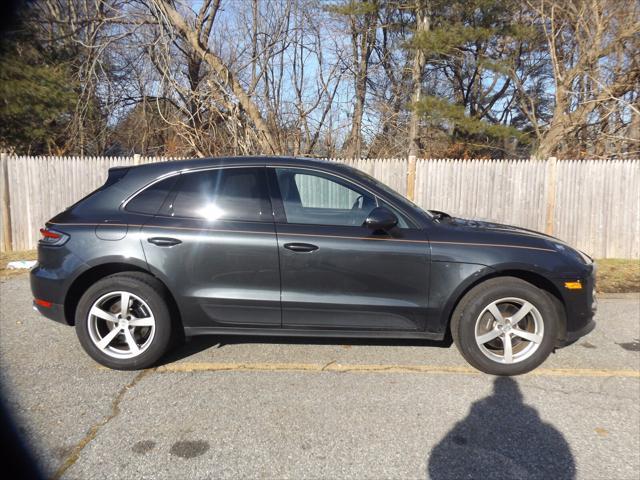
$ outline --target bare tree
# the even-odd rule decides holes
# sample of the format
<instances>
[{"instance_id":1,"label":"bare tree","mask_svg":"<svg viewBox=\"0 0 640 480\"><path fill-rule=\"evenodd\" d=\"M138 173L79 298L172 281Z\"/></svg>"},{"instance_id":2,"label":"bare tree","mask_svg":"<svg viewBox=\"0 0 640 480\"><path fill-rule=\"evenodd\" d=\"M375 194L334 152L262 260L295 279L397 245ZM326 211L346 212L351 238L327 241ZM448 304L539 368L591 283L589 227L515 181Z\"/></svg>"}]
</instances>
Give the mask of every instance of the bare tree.
<instances>
[{"instance_id":1,"label":"bare tree","mask_svg":"<svg viewBox=\"0 0 640 480\"><path fill-rule=\"evenodd\" d=\"M625 128L639 113L633 103L637 102L640 73L640 4L635 0L529 0L530 7L535 11L546 38L555 86L555 105L551 122L538 130L542 131L535 155L542 158L552 155L583 155L591 148L598 135L617 138L618 142L626 143L630 140L637 145L638 139L625 138ZM613 119L621 123L623 129L613 126ZM578 144L582 150L575 150Z\"/></svg>"},{"instance_id":2,"label":"bare tree","mask_svg":"<svg viewBox=\"0 0 640 480\"><path fill-rule=\"evenodd\" d=\"M218 80L228 91L238 103L239 107L246 113L252 122L258 134L258 141L264 153L270 154L279 153L279 149L275 138L258 106L247 92L235 74L218 54L216 54L197 29L190 25L187 19L167 0L150 0L148 5L151 15L164 27L167 34L173 36L178 35L186 41L190 46L208 65L216 75ZM199 14L208 19L216 17L214 11L220 3L210 0L205 0Z\"/></svg>"},{"instance_id":3,"label":"bare tree","mask_svg":"<svg viewBox=\"0 0 640 480\"><path fill-rule=\"evenodd\" d=\"M295 107L292 129L295 133L294 137L293 154L311 155L316 147L334 104L334 100L341 83L343 73L337 61L327 65L327 55L324 51L325 45L325 40L321 30L322 26L317 22L317 10L308 6L296 4L296 27L292 36L291 80L295 93L294 103Z\"/></svg>"},{"instance_id":4,"label":"bare tree","mask_svg":"<svg viewBox=\"0 0 640 480\"><path fill-rule=\"evenodd\" d=\"M72 76L70 104L77 103L73 114L64 113L64 126L47 148L58 153L93 154L135 152L181 156L243 154L340 155L354 157L371 155L556 156L634 157L640 155L640 4L635 0L527 0L524 6L514 0L198 0L43 0L28 8L27 23L54 59Z\"/></svg>"},{"instance_id":5,"label":"bare tree","mask_svg":"<svg viewBox=\"0 0 640 480\"><path fill-rule=\"evenodd\" d=\"M35 4L31 20L39 31L47 46L64 52L65 60L75 77L78 93L78 99L73 117L69 120L67 143L59 153L70 151L76 151L81 154L94 154L104 151L108 116L117 103L113 90L109 50L114 43L130 34L130 32L112 28L124 20L123 10L126 0L44 0Z\"/></svg>"}]
</instances>

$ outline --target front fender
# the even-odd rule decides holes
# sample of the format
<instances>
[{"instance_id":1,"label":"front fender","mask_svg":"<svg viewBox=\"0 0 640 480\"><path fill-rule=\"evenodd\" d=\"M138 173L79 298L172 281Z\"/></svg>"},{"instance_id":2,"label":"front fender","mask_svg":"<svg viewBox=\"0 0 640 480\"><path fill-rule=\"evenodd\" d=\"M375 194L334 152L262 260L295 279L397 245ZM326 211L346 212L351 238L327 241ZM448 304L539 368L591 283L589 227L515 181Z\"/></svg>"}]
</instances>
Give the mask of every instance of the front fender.
<instances>
[{"instance_id":1,"label":"front fender","mask_svg":"<svg viewBox=\"0 0 640 480\"><path fill-rule=\"evenodd\" d=\"M484 279L495 275L495 270L485 265L470 263L446 262L433 262L431 266L431 276L429 298L429 309L431 320L427 324L428 332L444 334L453 310L462 296L469 290Z\"/></svg>"}]
</instances>

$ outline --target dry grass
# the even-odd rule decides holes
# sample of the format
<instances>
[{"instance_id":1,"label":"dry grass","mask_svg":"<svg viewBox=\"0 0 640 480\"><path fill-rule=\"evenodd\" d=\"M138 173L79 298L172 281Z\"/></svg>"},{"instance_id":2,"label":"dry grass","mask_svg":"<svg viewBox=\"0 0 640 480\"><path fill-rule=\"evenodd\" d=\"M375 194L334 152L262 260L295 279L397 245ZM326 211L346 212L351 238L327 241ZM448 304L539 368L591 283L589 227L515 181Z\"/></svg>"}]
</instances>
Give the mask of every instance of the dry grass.
<instances>
[{"instance_id":1,"label":"dry grass","mask_svg":"<svg viewBox=\"0 0 640 480\"><path fill-rule=\"evenodd\" d=\"M640 260L611 259L596 260L597 270L597 274L596 287L599 292L608 293L621 293L640 292Z\"/></svg>"},{"instance_id":2,"label":"dry grass","mask_svg":"<svg viewBox=\"0 0 640 480\"><path fill-rule=\"evenodd\" d=\"M28 251L4 252L0 253L0 277L4 277L22 274L28 272L28 269L8 269L7 264L12 261L29 260L37 260L37 252L34 250L30 250Z\"/></svg>"},{"instance_id":3,"label":"dry grass","mask_svg":"<svg viewBox=\"0 0 640 480\"><path fill-rule=\"evenodd\" d=\"M597 268L597 288L600 293L621 293L640 292L640 260L612 259L596 260ZM22 260L34 260L38 257L35 250L27 251L4 253L0 253L0 276L6 276L17 275L28 272L24 269L11 270L7 269L7 263L11 261Z\"/></svg>"}]
</instances>

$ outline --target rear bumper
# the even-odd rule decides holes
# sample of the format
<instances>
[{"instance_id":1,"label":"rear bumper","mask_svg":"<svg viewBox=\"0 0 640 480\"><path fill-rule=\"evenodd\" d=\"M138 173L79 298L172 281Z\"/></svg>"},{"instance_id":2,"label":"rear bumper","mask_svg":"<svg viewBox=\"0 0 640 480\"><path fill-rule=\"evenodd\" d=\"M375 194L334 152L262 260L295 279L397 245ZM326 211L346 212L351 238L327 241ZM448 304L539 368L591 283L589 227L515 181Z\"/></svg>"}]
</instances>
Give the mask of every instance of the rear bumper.
<instances>
[{"instance_id":1,"label":"rear bumper","mask_svg":"<svg viewBox=\"0 0 640 480\"><path fill-rule=\"evenodd\" d=\"M35 303L34 299L33 305L33 309L42 315L47 318L66 325L69 325L64 312L64 305L60 304L53 304L49 307L44 307Z\"/></svg>"},{"instance_id":2,"label":"rear bumper","mask_svg":"<svg viewBox=\"0 0 640 480\"><path fill-rule=\"evenodd\" d=\"M64 324L73 325L73 319L66 318L64 306L69 287L74 278L87 267L75 256L61 248L49 247L45 252L44 258L45 262L42 261L44 247L39 247L39 263L30 271L30 285L34 300L38 299L51 304L51 306L44 306L34 303L33 308L47 318Z\"/></svg>"}]
</instances>

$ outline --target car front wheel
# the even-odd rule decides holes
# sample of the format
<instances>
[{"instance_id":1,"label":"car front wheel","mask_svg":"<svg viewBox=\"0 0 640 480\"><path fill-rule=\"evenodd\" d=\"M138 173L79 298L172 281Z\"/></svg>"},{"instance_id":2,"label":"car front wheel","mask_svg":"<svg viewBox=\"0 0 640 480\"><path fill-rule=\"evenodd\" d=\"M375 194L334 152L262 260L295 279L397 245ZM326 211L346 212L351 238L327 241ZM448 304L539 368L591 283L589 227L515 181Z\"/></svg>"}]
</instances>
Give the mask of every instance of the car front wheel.
<instances>
[{"instance_id":1,"label":"car front wheel","mask_svg":"<svg viewBox=\"0 0 640 480\"><path fill-rule=\"evenodd\" d=\"M471 289L460 302L453 315L451 325L452 336L459 351L470 364L483 372L496 375L516 375L528 372L542 364L553 350L557 336L559 320L557 311L547 293L533 285L520 279L511 277L502 277L489 280Z\"/></svg>"},{"instance_id":2,"label":"car front wheel","mask_svg":"<svg viewBox=\"0 0 640 480\"><path fill-rule=\"evenodd\" d=\"M168 348L171 335L171 320L169 310L162 296L161 287L155 279L147 275L134 273L123 273L109 276L97 282L89 288L81 298L76 311L76 330L80 343L88 354L96 361L110 368L125 370L132 370L148 368L157 362Z\"/></svg>"}]
</instances>

